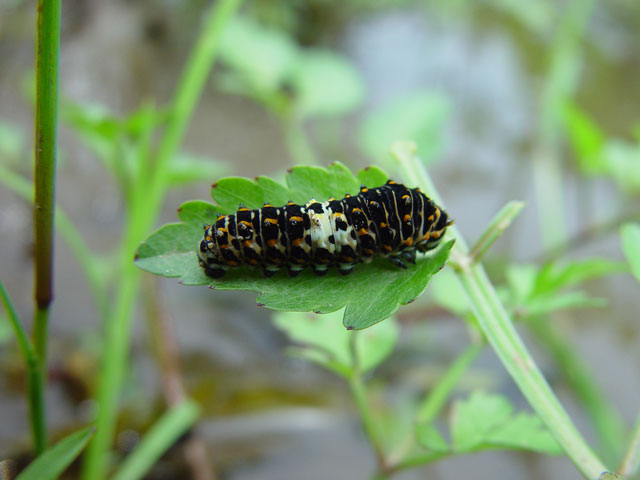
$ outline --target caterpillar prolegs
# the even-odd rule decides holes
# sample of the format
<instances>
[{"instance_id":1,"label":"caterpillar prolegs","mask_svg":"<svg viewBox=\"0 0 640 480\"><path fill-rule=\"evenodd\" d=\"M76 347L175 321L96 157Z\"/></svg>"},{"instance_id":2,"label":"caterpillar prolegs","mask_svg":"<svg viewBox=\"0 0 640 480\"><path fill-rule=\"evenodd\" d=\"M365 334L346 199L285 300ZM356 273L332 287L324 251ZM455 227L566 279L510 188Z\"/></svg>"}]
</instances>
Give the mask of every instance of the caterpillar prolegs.
<instances>
[{"instance_id":1,"label":"caterpillar prolegs","mask_svg":"<svg viewBox=\"0 0 640 480\"><path fill-rule=\"evenodd\" d=\"M253 210L241 206L235 214L218 216L214 224L204 226L204 234L198 245L199 262L209 277L221 278L227 269L244 265L261 266L266 276L271 276L281 269L286 267L290 276L296 276L309 265L318 276L326 274L329 267L336 266L341 274L349 274L358 262L367 263L379 256L388 258L399 267L406 268L405 262L415 263L416 252L425 252L437 246L446 229L452 222L446 213L418 189L412 189L391 180L377 188L361 187L358 195L346 195L341 201L332 198L322 203L312 199L303 206L290 202L279 208L266 203L262 208Z\"/></svg>"}]
</instances>

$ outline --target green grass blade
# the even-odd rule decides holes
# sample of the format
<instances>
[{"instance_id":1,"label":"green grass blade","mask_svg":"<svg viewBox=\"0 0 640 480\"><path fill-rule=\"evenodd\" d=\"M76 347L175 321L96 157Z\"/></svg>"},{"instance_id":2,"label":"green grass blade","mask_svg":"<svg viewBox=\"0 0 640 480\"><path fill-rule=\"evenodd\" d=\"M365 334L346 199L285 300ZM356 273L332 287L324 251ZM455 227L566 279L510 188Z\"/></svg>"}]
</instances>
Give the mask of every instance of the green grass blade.
<instances>
[{"instance_id":1,"label":"green grass blade","mask_svg":"<svg viewBox=\"0 0 640 480\"><path fill-rule=\"evenodd\" d=\"M177 405L164 413L162 417L156 421L152 427L132 453L126 458L111 480L134 480L141 479L150 469L167 449L171 447L196 421L199 415L200 409L196 402L189 400Z\"/></svg>"},{"instance_id":2,"label":"green grass blade","mask_svg":"<svg viewBox=\"0 0 640 480\"><path fill-rule=\"evenodd\" d=\"M84 448L95 431L94 427L88 427L77 432L71 434L61 440L34 460L15 480L53 480L58 478L80 453Z\"/></svg>"}]
</instances>

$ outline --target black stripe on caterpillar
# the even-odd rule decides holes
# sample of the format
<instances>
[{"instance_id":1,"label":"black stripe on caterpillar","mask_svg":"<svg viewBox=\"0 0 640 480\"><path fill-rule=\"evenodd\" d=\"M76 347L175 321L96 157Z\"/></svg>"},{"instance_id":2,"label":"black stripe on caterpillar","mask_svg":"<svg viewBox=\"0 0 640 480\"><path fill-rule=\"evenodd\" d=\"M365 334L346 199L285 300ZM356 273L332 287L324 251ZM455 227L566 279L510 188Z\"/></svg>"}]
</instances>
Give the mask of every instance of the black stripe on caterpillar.
<instances>
[{"instance_id":1,"label":"black stripe on caterpillar","mask_svg":"<svg viewBox=\"0 0 640 480\"><path fill-rule=\"evenodd\" d=\"M218 216L214 224L204 226L204 234L198 243L198 258L207 275L212 278L223 277L227 269L244 265L261 266L267 278L286 266L290 276L296 277L305 267L310 266L317 275L325 275L330 266L336 266L341 274L349 274L358 262L368 263L377 256L386 257L399 267L406 268L405 261L415 263L416 252L425 252L437 246L446 229L452 222L446 213L418 189L412 189L389 180L386 184L376 188L361 187L359 194L354 196L347 194L342 200L330 199L322 204L312 199L303 206L290 202L279 208L266 203L262 208L253 210L241 206L235 214Z\"/></svg>"}]
</instances>

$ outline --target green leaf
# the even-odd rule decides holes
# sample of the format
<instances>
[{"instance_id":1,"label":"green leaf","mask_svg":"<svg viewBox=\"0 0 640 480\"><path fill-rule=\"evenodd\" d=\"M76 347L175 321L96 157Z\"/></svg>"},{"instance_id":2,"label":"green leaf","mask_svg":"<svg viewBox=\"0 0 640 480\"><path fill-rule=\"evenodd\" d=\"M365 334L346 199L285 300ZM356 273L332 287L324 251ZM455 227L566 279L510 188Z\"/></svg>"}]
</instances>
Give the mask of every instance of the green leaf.
<instances>
[{"instance_id":1,"label":"green leaf","mask_svg":"<svg viewBox=\"0 0 640 480\"><path fill-rule=\"evenodd\" d=\"M585 112L575 105L568 105L565 111L565 117L567 122L571 143L575 151L576 160L579 168L585 175L600 175L607 172L606 164L602 155L606 140L605 134Z\"/></svg>"},{"instance_id":2,"label":"green leaf","mask_svg":"<svg viewBox=\"0 0 640 480\"><path fill-rule=\"evenodd\" d=\"M407 140L412 138L419 147L416 155L428 163L438 157L442 152L444 145L444 139L443 130L451 109L449 101L444 95L431 91L418 91L398 99L380 108L370 115L361 126L358 134L360 147L364 153L379 161L385 161L388 157L389 149L393 142L399 139Z\"/></svg>"},{"instance_id":3,"label":"green leaf","mask_svg":"<svg viewBox=\"0 0 640 480\"><path fill-rule=\"evenodd\" d=\"M536 282L536 278L538 274L538 267L533 265L509 265L506 270L506 278L513 297L512 303L523 303L529 298L535 287Z\"/></svg>"},{"instance_id":4,"label":"green leaf","mask_svg":"<svg viewBox=\"0 0 640 480\"><path fill-rule=\"evenodd\" d=\"M640 283L640 224L625 223L621 228L620 231L622 242L622 248L624 253L631 268L631 272Z\"/></svg>"},{"instance_id":5,"label":"green leaf","mask_svg":"<svg viewBox=\"0 0 640 480\"><path fill-rule=\"evenodd\" d=\"M290 201L291 191L279 183L268 177L262 176L258 176L255 181L258 186L262 191L265 199L274 205L283 205Z\"/></svg>"},{"instance_id":6,"label":"green leaf","mask_svg":"<svg viewBox=\"0 0 640 480\"><path fill-rule=\"evenodd\" d=\"M640 192L640 145L623 142L614 140L609 142L606 146L603 153L605 161L607 165L607 173L623 191L630 194L634 194Z\"/></svg>"},{"instance_id":7,"label":"green leaf","mask_svg":"<svg viewBox=\"0 0 640 480\"><path fill-rule=\"evenodd\" d=\"M416 427L416 431L417 439L420 445L434 452L449 452L451 449L438 430L430 423L426 424L418 424Z\"/></svg>"},{"instance_id":8,"label":"green leaf","mask_svg":"<svg viewBox=\"0 0 640 480\"><path fill-rule=\"evenodd\" d=\"M220 49L221 58L226 65L234 70L238 75L238 80L243 82L250 90L262 93L274 93L280 88L291 71L299 53L297 47L288 36L279 31L266 28L246 17L236 16L225 28Z\"/></svg>"},{"instance_id":9,"label":"green leaf","mask_svg":"<svg viewBox=\"0 0 640 480\"><path fill-rule=\"evenodd\" d=\"M434 279L429 290L436 304L450 311L458 316L463 317L472 310L465 292L454 274L451 270L445 270Z\"/></svg>"},{"instance_id":10,"label":"green leaf","mask_svg":"<svg viewBox=\"0 0 640 480\"><path fill-rule=\"evenodd\" d=\"M611 261L604 259L595 258L579 261L573 261L562 264L554 263L550 263L546 265L539 271L532 294L537 295L544 293L553 292L560 289L580 284L591 279L610 275L616 273L624 272L627 268L623 263Z\"/></svg>"},{"instance_id":11,"label":"green leaf","mask_svg":"<svg viewBox=\"0 0 640 480\"><path fill-rule=\"evenodd\" d=\"M354 195L358 193L360 184L354 176L342 164L335 162L326 169L321 167L301 167L297 166L290 169L286 178L287 184L292 193L294 202L301 204L306 203L310 198L314 198L319 201L324 201L330 197L341 198L348 193Z\"/></svg>"},{"instance_id":12,"label":"green leaf","mask_svg":"<svg viewBox=\"0 0 640 480\"><path fill-rule=\"evenodd\" d=\"M217 290L249 290L259 292L258 302L271 309L289 311L311 311L323 313L335 312L346 307L343 322L348 328L363 329L386 318L396 311L400 305L410 302L423 292L432 276L442 268L448 256L453 242L445 243L435 251L419 258L415 266L400 270L382 257L367 265L358 265L350 276L342 276L334 268L324 277L318 278L308 269L294 279L281 273L271 278L264 278L260 271L246 267L234 269L219 280L213 280L205 276L197 261L196 249L203 232L203 225L212 222L219 211L234 211L240 202L251 208L261 207L265 194L260 185L268 184L273 191L273 181L252 182L247 179L232 178L220 180L212 191L222 208L203 202L189 202L181 207L180 217L184 222L162 226L138 247L135 263L148 272L167 277L178 277L186 285L211 285ZM289 198L298 203L304 203L314 196L321 201L333 196L340 199L346 192L356 193L360 182L341 165L336 163L326 169L315 167L294 167L287 176ZM284 197L285 186L278 193Z\"/></svg>"},{"instance_id":13,"label":"green leaf","mask_svg":"<svg viewBox=\"0 0 640 480\"><path fill-rule=\"evenodd\" d=\"M538 316L547 314L554 311L579 308L597 308L607 306L607 300L602 298L591 297L586 293L582 291L575 291L562 294L554 294L537 297L535 297L526 303L526 313L531 316Z\"/></svg>"},{"instance_id":14,"label":"green leaf","mask_svg":"<svg viewBox=\"0 0 640 480\"><path fill-rule=\"evenodd\" d=\"M228 164L209 158L185 153L181 153L169 163L167 176L169 184L174 185L186 184L198 181L210 181L215 178L219 178L222 175L227 173L230 169Z\"/></svg>"},{"instance_id":15,"label":"green leaf","mask_svg":"<svg viewBox=\"0 0 640 480\"><path fill-rule=\"evenodd\" d=\"M340 311L320 316L311 314L279 312L273 316L273 321L276 326L285 332L291 341L302 346L291 351L298 355L319 364L343 376L348 376L353 369L353 364L349 342L351 336L356 335L356 350L358 354L358 364L363 372L375 368L392 352L397 340L398 332L397 325L393 317L362 332L347 331L343 326L341 320L343 312Z\"/></svg>"},{"instance_id":16,"label":"green leaf","mask_svg":"<svg viewBox=\"0 0 640 480\"><path fill-rule=\"evenodd\" d=\"M7 318L5 315L0 313L0 345L1 345L9 341L12 337L12 330Z\"/></svg>"},{"instance_id":17,"label":"green leaf","mask_svg":"<svg viewBox=\"0 0 640 480\"><path fill-rule=\"evenodd\" d=\"M261 208L265 200L263 192L254 182L249 179L240 177L228 177L220 180L212 185L211 194L219 207L221 212L228 213L237 211L240 204L245 205L247 208L254 209Z\"/></svg>"},{"instance_id":18,"label":"green leaf","mask_svg":"<svg viewBox=\"0 0 640 480\"><path fill-rule=\"evenodd\" d=\"M95 430L95 427L89 427L71 434L61 440L38 457L15 479L18 480L53 480L63 473L66 468L70 465L85 447Z\"/></svg>"},{"instance_id":19,"label":"green leaf","mask_svg":"<svg viewBox=\"0 0 640 480\"><path fill-rule=\"evenodd\" d=\"M372 167L367 167L359 172L357 176L358 179L361 184L371 187L374 186L383 185L388 180L388 176L384 171L379 168L375 166L370 166Z\"/></svg>"},{"instance_id":20,"label":"green leaf","mask_svg":"<svg viewBox=\"0 0 640 480\"><path fill-rule=\"evenodd\" d=\"M512 414L513 408L508 399L500 395L491 395L481 392L473 392L466 401L459 401L455 404L451 421L452 446L456 452L468 452L491 448L520 449L537 451L542 453L553 454L562 453L560 447L543 425L537 416L525 413Z\"/></svg>"},{"instance_id":21,"label":"green leaf","mask_svg":"<svg viewBox=\"0 0 640 480\"><path fill-rule=\"evenodd\" d=\"M365 94L364 82L351 64L342 56L328 50L312 49L306 49L303 55L299 56L294 69L291 80L294 90L296 111L300 118L315 116L331 117L343 115L352 111L362 104Z\"/></svg>"},{"instance_id":22,"label":"green leaf","mask_svg":"<svg viewBox=\"0 0 640 480\"><path fill-rule=\"evenodd\" d=\"M557 263L549 263L541 268L531 265L513 265L508 267L506 275L510 290L510 304L520 315L531 316L539 316L561 309L599 307L606 305L606 300L589 296L583 291L564 292L563 290L583 283L591 279L626 271L624 263L595 258L586 260Z\"/></svg>"},{"instance_id":23,"label":"green leaf","mask_svg":"<svg viewBox=\"0 0 640 480\"><path fill-rule=\"evenodd\" d=\"M142 478L158 460L164 452L174 445L185 432L195 424L200 412L200 407L193 400L187 400L178 404L167 411L156 421L148 432L143 436L141 441L130 455L126 457L112 478L114 480L137 480Z\"/></svg>"}]
</instances>

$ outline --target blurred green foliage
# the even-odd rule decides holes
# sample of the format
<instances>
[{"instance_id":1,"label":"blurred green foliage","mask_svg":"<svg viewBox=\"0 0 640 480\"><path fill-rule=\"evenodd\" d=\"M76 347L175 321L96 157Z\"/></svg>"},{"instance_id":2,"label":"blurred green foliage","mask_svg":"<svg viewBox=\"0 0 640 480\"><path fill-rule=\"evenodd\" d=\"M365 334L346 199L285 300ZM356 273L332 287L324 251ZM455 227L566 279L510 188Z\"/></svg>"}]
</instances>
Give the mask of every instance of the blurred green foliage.
<instances>
[{"instance_id":1,"label":"blurred green foliage","mask_svg":"<svg viewBox=\"0 0 640 480\"><path fill-rule=\"evenodd\" d=\"M576 105L568 105L566 112L566 119L575 158L579 171L587 177L603 177L611 179L623 192L629 195L636 195L640 193L640 135L636 135L635 143L627 141L608 137L596 123L587 113Z\"/></svg>"}]
</instances>

